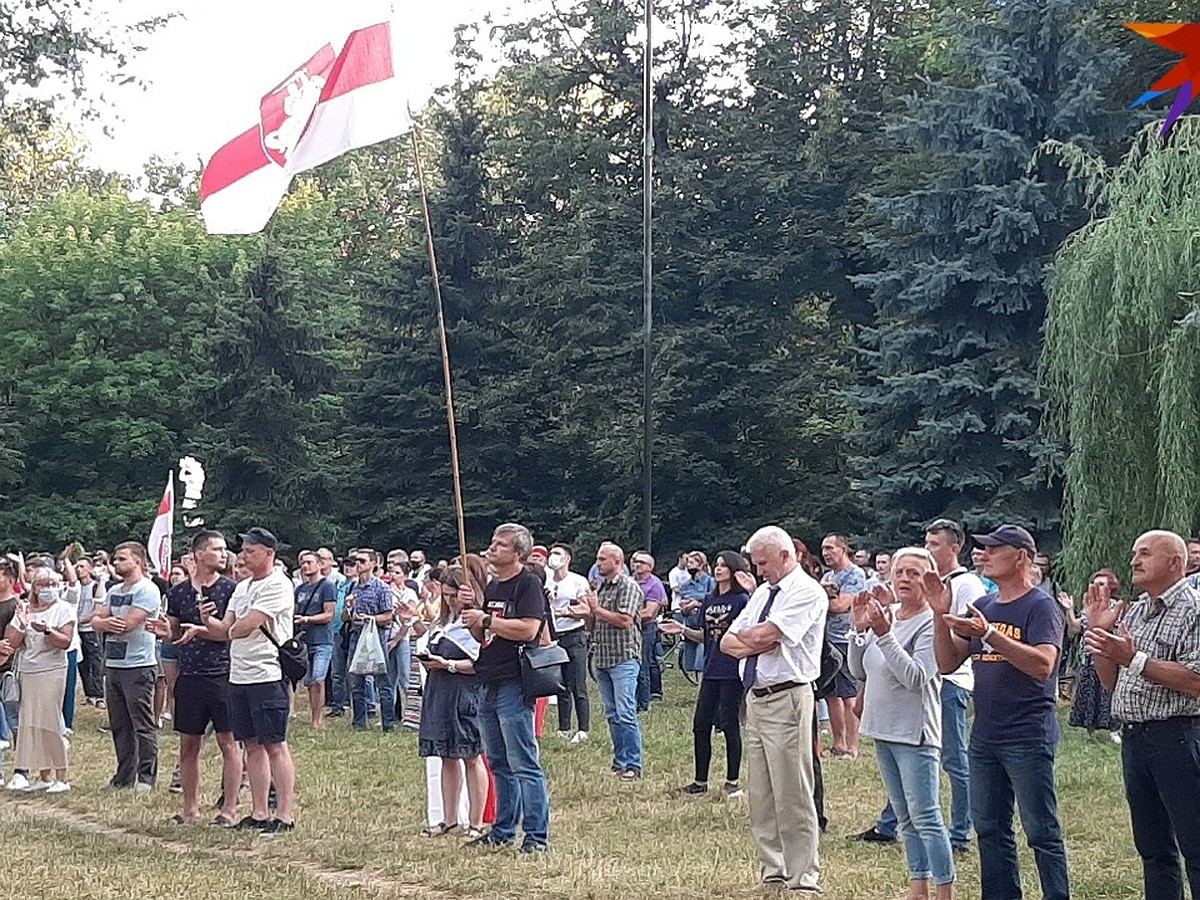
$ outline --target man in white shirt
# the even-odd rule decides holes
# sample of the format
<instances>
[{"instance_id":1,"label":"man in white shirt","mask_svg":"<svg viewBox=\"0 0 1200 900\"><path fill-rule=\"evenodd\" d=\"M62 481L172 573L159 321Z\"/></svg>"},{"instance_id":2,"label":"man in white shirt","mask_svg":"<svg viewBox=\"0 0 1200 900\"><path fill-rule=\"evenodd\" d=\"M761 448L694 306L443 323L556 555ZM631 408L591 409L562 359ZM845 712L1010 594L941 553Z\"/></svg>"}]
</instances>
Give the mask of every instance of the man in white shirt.
<instances>
[{"instance_id":1,"label":"man in white shirt","mask_svg":"<svg viewBox=\"0 0 1200 900\"><path fill-rule=\"evenodd\" d=\"M570 570L574 550L568 545L559 543L552 546L547 561L546 590L550 598L559 645L568 652L569 662L563 669L565 690L559 694L557 704L559 723L558 736L576 744L587 740L590 729L590 702L587 683L588 632L584 620L572 615L570 606L589 594L590 586L586 578ZM578 721L578 731L571 732L573 705Z\"/></svg>"},{"instance_id":2,"label":"man in white shirt","mask_svg":"<svg viewBox=\"0 0 1200 900\"><path fill-rule=\"evenodd\" d=\"M793 539L779 526L766 526L753 534L746 545L752 562L766 582L759 586L721 640L721 651L740 659L743 684L748 690L746 701L746 743L751 831L757 845L762 883L815 892L819 890L819 829L814 799L813 746L814 695L811 685L820 675L821 649L828 608L827 592L798 566Z\"/></svg>"},{"instance_id":3,"label":"man in white shirt","mask_svg":"<svg viewBox=\"0 0 1200 900\"><path fill-rule=\"evenodd\" d=\"M278 659L278 650L259 628L266 627L280 644L293 637L293 588L289 577L274 566L278 539L265 528L253 527L243 534L240 558L252 576L238 583L223 619L217 619L212 601L200 605L206 633L198 636L230 641L230 667L228 705L234 736L245 745L252 800L252 813L238 823L237 828L257 830L268 835L294 830L294 765L286 737L289 708L288 691ZM268 794L273 781L277 797L277 818L268 819Z\"/></svg>"}]
</instances>

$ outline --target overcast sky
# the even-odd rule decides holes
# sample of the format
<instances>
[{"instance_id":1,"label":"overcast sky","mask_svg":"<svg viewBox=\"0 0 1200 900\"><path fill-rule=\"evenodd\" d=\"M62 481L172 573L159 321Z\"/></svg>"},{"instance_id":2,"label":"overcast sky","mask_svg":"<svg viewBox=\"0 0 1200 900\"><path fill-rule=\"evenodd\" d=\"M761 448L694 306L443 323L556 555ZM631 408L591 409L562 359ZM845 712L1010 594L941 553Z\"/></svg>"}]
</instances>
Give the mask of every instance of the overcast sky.
<instances>
[{"instance_id":1,"label":"overcast sky","mask_svg":"<svg viewBox=\"0 0 1200 900\"><path fill-rule=\"evenodd\" d=\"M257 121L260 98L329 40L336 53L347 33L355 27L391 17L391 4L380 0L337 0L321 3L301 0L95 0L116 24L174 9L183 14L145 40L149 48L131 64L131 71L148 82L147 90L118 86L105 91L110 101L100 123L86 125L83 132L92 145L89 161L101 168L136 174L153 154L196 163ZM417 108L436 87L453 79L452 49L454 25L475 20L487 12L502 16L514 4L507 0L396 0L397 39L411 64L400 74L410 85L410 103ZM101 126L106 124L113 135L106 138Z\"/></svg>"}]
</instances>

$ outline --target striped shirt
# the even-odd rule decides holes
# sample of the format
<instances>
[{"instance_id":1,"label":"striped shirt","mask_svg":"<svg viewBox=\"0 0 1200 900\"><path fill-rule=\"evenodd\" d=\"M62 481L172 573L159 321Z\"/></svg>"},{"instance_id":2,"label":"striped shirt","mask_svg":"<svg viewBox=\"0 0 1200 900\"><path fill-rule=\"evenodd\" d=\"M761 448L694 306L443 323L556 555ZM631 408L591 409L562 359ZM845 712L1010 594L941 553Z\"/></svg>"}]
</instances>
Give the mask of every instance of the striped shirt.
<instances>
[{"instance_id":1,"label":"striped shirt","mask_svg":"<svg viewBox=\"0 0 1200 900\"><path fill-rule=\"evenodd\" d=\"M593 636L595 642L594 661L596 669L606 669L630 659L640 660L642 655L642 629L640 614L643 602L643 593L637 582L629 575L620 573L612 580L605 580L596 591L599 605L610 612L625 614L634 620L629 628L621 628L596 618Z\"/></svg>"},{"instance_id":2,"label":"striped shirt","mask_svg":"<svg viewBox=\"0 0 1200 900\"><path fill-rule=\"evenodd\" d=\"M1158 598L1144 594L1127 611L1123 620L1133 638L1135 650L1145 652L1151 660L1174 662L1200 674L1200 594L1188 584L1186 579L1181 579ZM1200 697L1192 696L1151 681L1143 675L1134 677L1126 667L1119 670L1111 704L1113 717L1125 723L1138 723L1185 716L1200 716Z\"/></svg>"}]
</instances>

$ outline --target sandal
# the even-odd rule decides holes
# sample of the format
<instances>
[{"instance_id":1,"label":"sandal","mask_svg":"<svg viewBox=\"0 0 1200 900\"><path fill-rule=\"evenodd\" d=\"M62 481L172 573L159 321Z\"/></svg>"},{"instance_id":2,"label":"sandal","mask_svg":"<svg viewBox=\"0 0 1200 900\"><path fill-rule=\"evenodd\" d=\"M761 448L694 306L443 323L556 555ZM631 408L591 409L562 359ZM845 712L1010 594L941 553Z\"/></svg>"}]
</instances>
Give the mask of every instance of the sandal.
<instances>
[{"instance_id":1,"label":"sandal","mask_svg":"<svg viewBox=\"0 0 1200 900\"><path fill-rule=\"evenodd\" d=\"M168 821L169 824L179 825L198 824L199 820L186 819L180 814L174 814Z\"/></svg>"},{"instance_id":2,"label":"sandal","mask_svg":"<svg viewBox=\"0 0 1200 900\"><path fill-rule=\"evenodd\" d=\"M233 828L237 825L237 821L219 813L214 819L212 823L214 825L223 828Z\"/></svg>"},{"instance_id":3,"label":"sandal","mask_svg":"<svg viewBox=\"0 0 1200 900\"><path fill-rule=\"evenodd\" d=\"M434 826L423 828L420 833L420 836L429 838L442 836L450 834L458 830L460 826L456 823L450 824L443 822Z\"/></svg>"},{"instance_id":4,"label":"sandal","mask_svg":"<svg viewBox=\"0 0 1200 900\"><path fill-rule=\"evenodd\" d=\"M468 841L480 838L484 835L484 831L480 828L470 826L462 832L462 837Z\"/></svg>"}]
</instances>

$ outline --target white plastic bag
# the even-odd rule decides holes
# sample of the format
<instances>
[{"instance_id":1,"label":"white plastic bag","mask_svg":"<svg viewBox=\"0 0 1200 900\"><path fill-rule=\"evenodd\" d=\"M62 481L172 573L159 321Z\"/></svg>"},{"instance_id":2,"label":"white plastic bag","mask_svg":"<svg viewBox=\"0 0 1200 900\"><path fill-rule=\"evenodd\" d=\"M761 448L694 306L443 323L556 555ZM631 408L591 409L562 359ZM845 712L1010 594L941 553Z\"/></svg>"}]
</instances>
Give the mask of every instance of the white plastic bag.
<instances>
[{"instance_id":1,"label":"white plastic bag","mask_svg":"<svg viewBox=\"0 0 1200 900\"><path fill-rule=\"evenodd\" d=\"M349 673L357 675L381 675L387 673L387 663L376 623L373 617L365 623L357 643L349 668Z\"/></svg>"}]
</instances>

